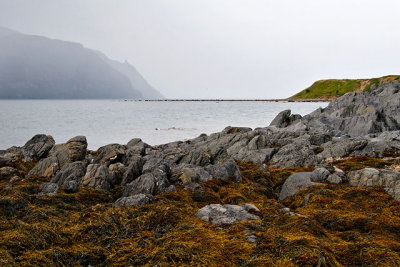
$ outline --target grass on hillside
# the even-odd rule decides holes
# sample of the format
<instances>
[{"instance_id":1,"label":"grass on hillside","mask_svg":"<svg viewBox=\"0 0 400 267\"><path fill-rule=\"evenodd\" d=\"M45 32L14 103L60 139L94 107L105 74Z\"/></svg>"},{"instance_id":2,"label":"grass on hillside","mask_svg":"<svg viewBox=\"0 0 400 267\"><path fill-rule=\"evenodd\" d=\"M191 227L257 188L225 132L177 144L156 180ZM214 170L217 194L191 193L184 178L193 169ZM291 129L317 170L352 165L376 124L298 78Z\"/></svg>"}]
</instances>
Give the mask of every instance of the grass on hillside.
<instances>
[{"instance_id":1,"label":"grass on hillside","mask_svg":"<svg viewBox=\"0 0 400 267\"><path fill-rule=\"evenodd\" d=\"M311 86L291 97L291 99L333 99L353 91L359 92L364 91L370 91L372 85L376 84L377 85L383 82L396 80L400 80L400 75L392 75L379 78L365 79L339 79L321 80L316 82Z\"/></svg>"}]
</instances>

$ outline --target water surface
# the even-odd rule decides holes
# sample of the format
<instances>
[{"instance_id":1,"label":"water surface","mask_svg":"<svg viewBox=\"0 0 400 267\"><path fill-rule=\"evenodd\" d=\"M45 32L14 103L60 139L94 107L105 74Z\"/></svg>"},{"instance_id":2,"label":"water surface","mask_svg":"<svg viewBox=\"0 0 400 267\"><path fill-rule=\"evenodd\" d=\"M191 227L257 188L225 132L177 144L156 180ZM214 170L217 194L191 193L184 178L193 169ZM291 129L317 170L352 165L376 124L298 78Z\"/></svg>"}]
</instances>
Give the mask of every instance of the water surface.
<instances>
[{"instance_id":1,"label":"water surface","mask_svg":"<svg viewBox=\"0 0 400 267\"><path fill-rule=\"evenodd\" d=\"M90 149L96 149L101 146L112 143L126 144L130 139L137 137L152 145L193 138L203 133L209 134L220 131L227 126L239 126L255 128L268 126L274 117L282 110L290 109L295 113L305 115L320 107L325 107L329 103L259 102L238 101L204 102L187 101L177 102L154 102L111 100L0 100L0 150L15 145L21 146L34 135L40 133L52 135L57 143L62 143L75 136L82 135L87 137Z\"/></svg>"}]
</instances>

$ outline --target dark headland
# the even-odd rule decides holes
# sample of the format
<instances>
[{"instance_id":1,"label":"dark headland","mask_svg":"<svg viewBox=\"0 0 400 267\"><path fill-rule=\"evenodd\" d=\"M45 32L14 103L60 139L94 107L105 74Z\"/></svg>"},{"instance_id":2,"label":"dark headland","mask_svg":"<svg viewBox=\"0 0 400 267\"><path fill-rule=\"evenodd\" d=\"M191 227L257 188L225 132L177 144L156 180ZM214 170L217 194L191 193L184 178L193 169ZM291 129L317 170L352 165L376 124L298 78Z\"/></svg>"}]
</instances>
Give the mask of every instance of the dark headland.
<instances>
[{"instance_id":1,"label":"dark headland","mask_svg":"<svg viewBox=\"0 0 400 267\"><path fill-rule=\"evenodd\" d=\"M0 266L36 265L45 266L138 266L202 265L208 266L400 266L400 260L400 111L400 81L390 81L371 86L369 91L348 93L332 101L328 106L303 117L287 111L280 112L270 126L256 129L229 127L220 132L190 140L151 147L136 137L126 144L110 144L93 151L87 150L87 139L83 136L74 137L64 144L56 144L50 135L36 135L22 147L13 147L0 152Z\"/></svg>"}]
</instances>

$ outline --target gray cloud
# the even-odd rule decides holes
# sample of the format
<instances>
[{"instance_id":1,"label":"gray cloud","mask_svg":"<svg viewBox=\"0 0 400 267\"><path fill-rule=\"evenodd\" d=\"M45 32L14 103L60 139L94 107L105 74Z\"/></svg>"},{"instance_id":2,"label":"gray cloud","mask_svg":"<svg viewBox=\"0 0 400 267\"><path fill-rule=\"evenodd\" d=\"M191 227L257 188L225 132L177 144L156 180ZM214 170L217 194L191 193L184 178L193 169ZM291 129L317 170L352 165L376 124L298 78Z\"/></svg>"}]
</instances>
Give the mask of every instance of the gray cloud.
<instances>
[{"instance_id":1,"label":"gray cloud","mask_svg":"<svg viewBox=\"0 0 400 267\"><path fill-rule=\"evenodd\" d=\"M289 0L277 1L259 0L79 0L0 0L0 25L26 33L79 42L90 48L101 50L111 57L120 60L126 59L136 67L151 84L168 97L175 98L278 98L289 96L311 84L314 80L328 78L355 78L372 77L398 73L400 38L398 31L400 2L395 0L374 1L370 0Z\"/></svg>"}]
</instances>

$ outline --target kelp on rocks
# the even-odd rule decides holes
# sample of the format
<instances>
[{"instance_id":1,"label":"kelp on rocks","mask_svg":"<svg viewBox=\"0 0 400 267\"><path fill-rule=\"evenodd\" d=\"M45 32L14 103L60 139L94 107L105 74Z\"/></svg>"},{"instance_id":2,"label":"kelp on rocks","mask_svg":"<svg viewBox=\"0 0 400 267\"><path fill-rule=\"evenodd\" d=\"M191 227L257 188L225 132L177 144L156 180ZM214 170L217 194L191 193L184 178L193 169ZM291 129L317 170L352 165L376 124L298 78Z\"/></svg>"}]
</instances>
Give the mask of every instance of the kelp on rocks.
<instances>
[{"instance_id":1,"label":"kelp on rocks","mask_svg":"<svg viewBox=\"0 0 400 267\"><path fill-rule=\"evenodd\" d=\"M112 203L122 195L121 188L116 187L111 192L82 187L74 194L59 193L49 196L38 197L39 187L47 179L38 177L22 178L10 187L5 179L0 182L0 266L46 265L51 266L95 266L110 265L117 266L136 265L159 266L182 265L231 266L235 265L258 266L400 266L400 203L396 201L381 188L359 188L342 185L328 184L323 187L308 188L282 202L277 200L282 184L289 175L301 171L309 171L314 168L269 169L249 162L238 162L243 182L214 180L201 184L203 190L185 190L177 185L177 192L163 193L154 197L152 202L142 207L113 208ZM239 204L252 203L259 208L258 216L262 219L221 226L211 225L197 218L194 214L206 204ZM367 167L386 166L394 162L376 158L348 158L334 164L346 171ZM28 164L13 164L13 166L25 172L29 171ZM294 215L284 211L285 206L290 208Z\"/></svg>"}]
</instances>

